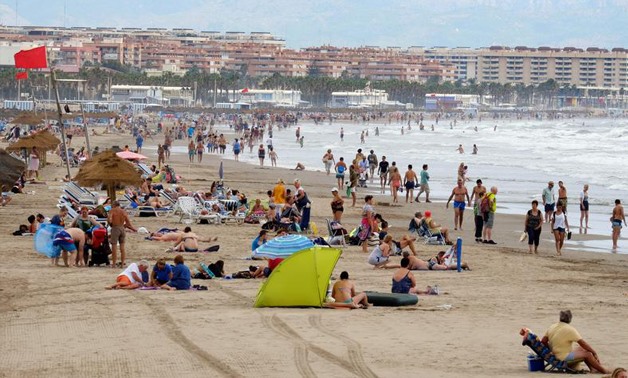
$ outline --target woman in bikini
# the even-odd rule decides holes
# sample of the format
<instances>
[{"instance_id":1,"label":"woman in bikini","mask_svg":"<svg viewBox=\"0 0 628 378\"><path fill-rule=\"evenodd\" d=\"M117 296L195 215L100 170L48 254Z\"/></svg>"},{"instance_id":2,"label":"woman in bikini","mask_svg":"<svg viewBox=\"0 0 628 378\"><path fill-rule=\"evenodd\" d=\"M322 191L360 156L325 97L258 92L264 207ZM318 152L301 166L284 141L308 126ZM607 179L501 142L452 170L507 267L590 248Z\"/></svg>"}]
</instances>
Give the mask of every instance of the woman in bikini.
<instances>
[{"instance_id":1,"label":"woman in bikini","mask_svg":"<svg viewBox=\"0 0 628 378\"><path fill-rule=\"evenodd\" d=\"M333 198L331 202L331 207L333 214L333 218L335 222L341 223L341 220L344 209L344 200L339 194L338 188L333 187L331 191L333 196Z\"/></svg>"},{"instance_id":2,"label":"woman in bikini","mask_svg":"<svg viewBox=\"0 0 628 378\"><path fill-rule=\"evenodd\" d=\"M399 189L401 185L401 176L398 170L398 168L394 167L391 171L389 181L392 197L393 195L393 203L398 203L398 198L397 194Z\"/></svg>"}]
</instances>

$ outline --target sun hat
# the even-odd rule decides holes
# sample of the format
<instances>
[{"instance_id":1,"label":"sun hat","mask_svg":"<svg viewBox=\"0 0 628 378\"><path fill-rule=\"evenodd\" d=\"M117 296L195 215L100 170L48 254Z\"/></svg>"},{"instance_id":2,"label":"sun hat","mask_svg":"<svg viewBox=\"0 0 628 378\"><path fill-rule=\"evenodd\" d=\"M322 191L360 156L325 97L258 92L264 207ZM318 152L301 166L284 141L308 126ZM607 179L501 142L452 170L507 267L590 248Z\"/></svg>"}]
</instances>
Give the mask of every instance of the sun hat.
<instances>
[{"instance_id":1,"label":"sun hat","mask_svg":"<svg viewBox=\"0 0 628 378\"><path fill-rule=\"evenodd\" d=\"M339 191L337 187L333 187L331 190L331 192L338 192Z\"/></svg>"}]
</instances>

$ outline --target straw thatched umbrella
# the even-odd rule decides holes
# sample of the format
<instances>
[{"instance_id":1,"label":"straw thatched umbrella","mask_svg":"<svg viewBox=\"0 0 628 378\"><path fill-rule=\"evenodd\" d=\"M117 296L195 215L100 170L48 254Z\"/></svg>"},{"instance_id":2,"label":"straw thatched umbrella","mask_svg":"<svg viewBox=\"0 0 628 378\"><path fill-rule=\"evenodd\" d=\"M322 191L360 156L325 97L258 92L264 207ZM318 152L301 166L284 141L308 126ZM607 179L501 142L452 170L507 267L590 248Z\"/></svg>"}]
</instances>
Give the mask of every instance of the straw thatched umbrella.
<instances>
[{"instance_id":1,"label":"straw thatched umbrella","mask_svg":"<svg viewBox=\"0 0 628 378\"><path fill-rule=\"evenodd\" d=\"M42 152L40 163L44 167L47 161L45 152L56 149L60 142L58 138L53 135L47 130L43 130L22 138L21 138L16 142L7 147L7 151L20 151L24 149L28 152L34 147L35 147Z\"/></svg>"},{"instance_id":2,"label":"straw thatched umbrella","mask_svg":"<svg viewBox=\"0 0 628 378\"><path fill-rule=\"evenodd\" d=\"M44 118L41 114L37 114L32 112L24 112L19 114L8 123L18 125L37 125L41 123L44 119Z\"/></svg>"},{"instance_id":3,"label":"straw thatched umbrella","mask_svg":"<svg viewBox=\"0 0 628 378\"><path fill-rule=\"evenodd\" d=\"M116 156L115 152L109 150L100 153L84 162L74 179L81 185L86 186L95 186L101 184L107 188L107 195L112 201L115 200L115 190L118 185L140 185L142 182L141 174L133 164Z\"/></svg>"},{"instance_id":4,"label":"straw thatched umbrella","mask_svg":"<svg viewBox=\"0 0 628 378\"><path fill-rule=\"evenodd\" d=\"M3 172L0 176L0 184L8 188L7 190L11 188L25 170L26 166L24 162L16 158L3 149L0 149L0 172Z\"/></svg>"}]
</instances>

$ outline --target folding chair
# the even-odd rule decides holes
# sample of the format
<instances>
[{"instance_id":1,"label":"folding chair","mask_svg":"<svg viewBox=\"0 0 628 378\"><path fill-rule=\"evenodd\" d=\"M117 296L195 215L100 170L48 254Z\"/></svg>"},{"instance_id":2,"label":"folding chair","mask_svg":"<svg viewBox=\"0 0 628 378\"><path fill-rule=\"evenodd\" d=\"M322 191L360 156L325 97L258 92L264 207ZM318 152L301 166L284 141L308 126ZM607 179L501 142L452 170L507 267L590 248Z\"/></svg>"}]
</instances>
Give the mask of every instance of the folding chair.
<instances>
[{"instance_id":1,"label":"folding chair","mask_svg":"<svg viewBox=\"0 0 628 378\"><path fill-rule=\"evenodd\" d=\"M417 231L418 235L424 239L424 243L430 245L446 245L444 238L440 233L436 234L432 233L424 220L423 219Z\"/></svg>"},{"instance_id":2,"label":"folding chair","mask_svg":"<svg viewBox=\"0 0 628 378\"><path fill-rule=\"evenodd\" d=\"M333 221L329 219L326 219L327 226L329 237L327 241L329 245L337 245L338 242L342 247L347 247L347 242L348 234L344 228L335 228L335 225L340 225L340 223Z\"/></svg>"},{"instance_id":3,"label":"folding chair","mask_svg":"<svg viewBox=\"0 0 628 378\"><path fill-rule=\"evenodd\" d=\"M536 354L543 359L544 363L543 371L554 372L559 372L575 374L578 373L583 373L586 371L570 368L567 361L560 360L554 355L549 347L541 342L537 335L526 329L521 332L523 338L522 345L530 347Z\"/></svg>"}]
</instances>

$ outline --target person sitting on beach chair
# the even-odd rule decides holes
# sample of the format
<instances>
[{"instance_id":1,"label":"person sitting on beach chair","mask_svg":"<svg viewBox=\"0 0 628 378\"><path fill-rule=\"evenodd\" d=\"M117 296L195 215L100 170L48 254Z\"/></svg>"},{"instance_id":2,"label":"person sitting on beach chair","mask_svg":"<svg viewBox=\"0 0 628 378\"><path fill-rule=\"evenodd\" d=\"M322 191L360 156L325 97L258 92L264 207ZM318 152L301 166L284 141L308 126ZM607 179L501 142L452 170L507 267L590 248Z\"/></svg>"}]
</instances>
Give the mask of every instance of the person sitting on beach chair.
<instances>
[{"instance_id":1,"label":"person sitting on beach chair","mask_svg":"<svg viewBox=\"0 0 628 378\"><path fill-rule=\"evenodd\" d=\"M148 261L143 260L141 262L135 263L130 264L124 271L117 276L116 283L110 286L106 287L106 289L126 289L130 290L146 286L146 285L142 279L142 273L147 271L149 267Z\"/></svg>"},{"instance_id":2,"label":"person sitting on beach chair","mask_svg":"<svg viewBox=\"0 0 628 378\"><path fill-rule=\"evenodd\" d=\"M562 361L565 361L571 366L583 360L592 372L608 373L609 371L603 367L595 350L584 340L576 329L570 325L572 318L572 314L570 310L560 311L559 318L559 322L549 327L541 341L541 343L550 347L556 358ZM578 346L574 349L572 344L577 342Z\"/></svg>"},{"instance_id":3,"label":"person sitting on beach chair","mask_svg":"<svg viewBox=\"0 0 628 378\"><path fill-rule=\"evenodd\" d=\"M432 236L442 235L447 245L451 245L453 244L449 237L449 230L441 225L435 222L432 218L432 214L429 210L425 212L425 217L424 221Z\"/></svg>"}]
</instances>

